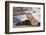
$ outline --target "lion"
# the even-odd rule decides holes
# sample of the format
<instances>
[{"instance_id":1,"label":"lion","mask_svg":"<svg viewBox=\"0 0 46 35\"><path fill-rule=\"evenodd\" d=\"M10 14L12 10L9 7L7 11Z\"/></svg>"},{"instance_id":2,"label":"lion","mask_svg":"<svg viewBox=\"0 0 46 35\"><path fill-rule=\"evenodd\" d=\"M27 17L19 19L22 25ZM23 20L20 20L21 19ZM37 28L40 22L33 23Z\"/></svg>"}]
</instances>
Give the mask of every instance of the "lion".
<instances>
[{"instance_id":1,"label":"lion","mask_svg":"<svg viewBox=\"0 0 46 35\"><path fill-rule=\"evenodd\" d=\"M33 17L31 13L29 13L25 16L27 16L28 20L30 20L32 26L36 26L37 25L36 22L35 18Z\"/></svg>"}]
</instances>

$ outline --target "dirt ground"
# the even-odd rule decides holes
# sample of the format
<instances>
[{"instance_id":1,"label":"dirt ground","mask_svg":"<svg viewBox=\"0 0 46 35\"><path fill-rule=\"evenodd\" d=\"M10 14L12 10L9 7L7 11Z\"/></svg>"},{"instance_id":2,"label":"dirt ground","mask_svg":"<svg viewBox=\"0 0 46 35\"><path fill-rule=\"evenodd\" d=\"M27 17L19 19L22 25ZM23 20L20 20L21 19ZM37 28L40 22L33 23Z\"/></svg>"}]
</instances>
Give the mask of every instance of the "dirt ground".
<instances>
[{"instance_id":1,"label":"dirt ground","mask_svg":"<svg viewBox=\"0 0 46 35\"><path fill-rule=\"evenodd\" d=\"M27 27L31 27L31 25L24 25L16 26L14 22L13 24L13 28L22 28Z\"/></svg>"},{"instance_id":2,"label":"dirt ground","mask_svg":"<svg viewBox=\"0 0 46 35\"><path fill-rule=\"evenodd\" d=\"M14 24L13 22L13 28L20 28L31 27L37 27L39 26L35 26L27 25L22 25L16 26L15 22Z\"/></svg>"}]
</instances>

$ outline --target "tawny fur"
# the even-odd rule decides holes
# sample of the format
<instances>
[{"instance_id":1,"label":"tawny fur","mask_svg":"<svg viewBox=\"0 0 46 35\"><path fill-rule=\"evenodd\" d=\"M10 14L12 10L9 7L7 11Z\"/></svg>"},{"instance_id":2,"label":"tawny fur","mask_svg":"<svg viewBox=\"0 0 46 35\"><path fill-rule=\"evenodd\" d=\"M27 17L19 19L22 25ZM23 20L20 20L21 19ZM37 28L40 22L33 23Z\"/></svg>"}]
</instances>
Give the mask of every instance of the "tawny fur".
<instances>
[{"instance_id":1,"label":"tawny fur","mask_svg":"<svg viewBox=\"0 0 46 35\"><path fill-rule=\"evenodd\" d=\"M32 25L32 26L36 26L36 21L34 17L33 17L31 13L27 14L28 21L29 19L30 21Z\"/></svg>"}]
</instances>

